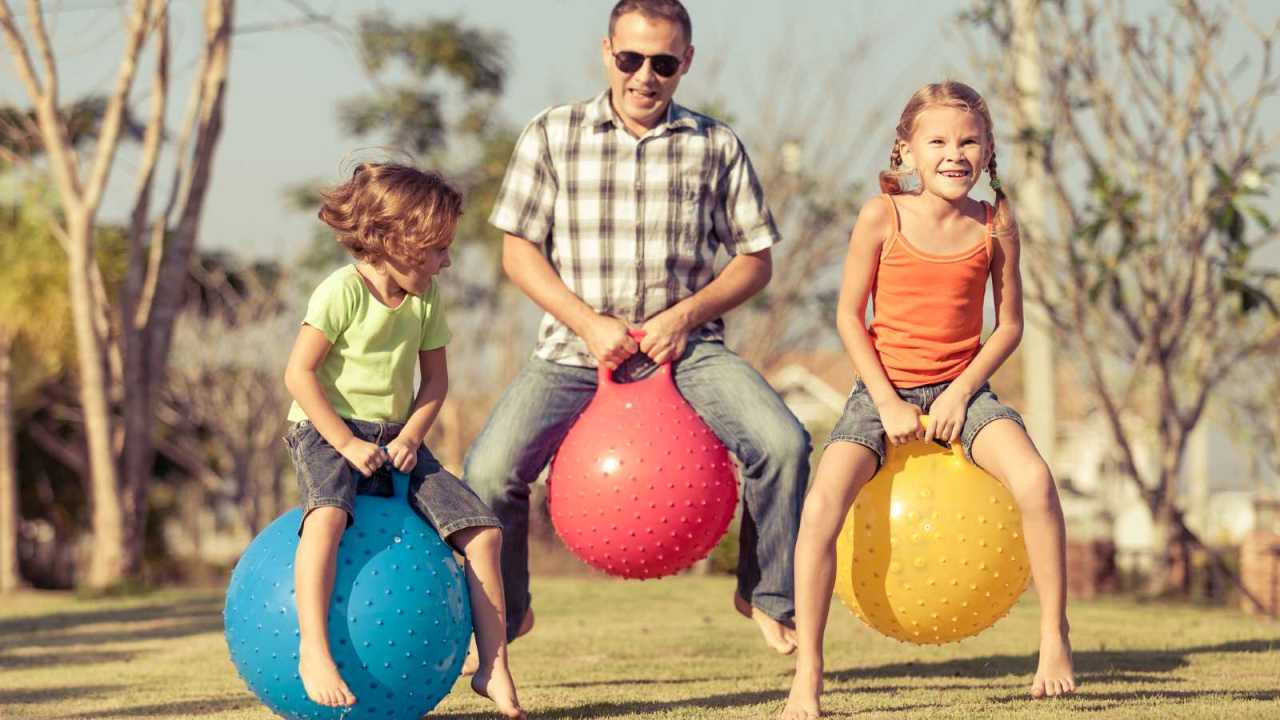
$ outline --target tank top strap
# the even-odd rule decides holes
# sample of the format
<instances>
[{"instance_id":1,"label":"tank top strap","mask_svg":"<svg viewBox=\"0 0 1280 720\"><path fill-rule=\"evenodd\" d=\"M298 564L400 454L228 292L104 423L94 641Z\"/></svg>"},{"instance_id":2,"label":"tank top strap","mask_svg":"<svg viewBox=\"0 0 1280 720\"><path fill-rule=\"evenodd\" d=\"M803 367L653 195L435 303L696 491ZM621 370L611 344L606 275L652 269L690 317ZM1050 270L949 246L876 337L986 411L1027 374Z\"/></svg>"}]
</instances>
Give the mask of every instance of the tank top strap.
<instances>
[{"instance_id":1,"label":"tank top strap","mask_svg":"<svg viewBox=\"0 0 1280 720\"><path fill-rule=\"evenodd\" d=\"M887 257L889 253L900 233L900 221L898 211L896 204L889 193L884 193L882 196L890 206L891 212L892 224L890 237L886 240L882 248L880 255L881 260Z\"/></svg>"},{"instance_id":2,"label":"tank top strap","mask_svg":"<svg viewBox=\"0 0 1280 720\"><path fill-rule=\"evenodd\" d=\"M985 244L987 252L988 267L992 263L993 259L994 227L995 207L991 204L983 201L986 211L986 221Z\"/></svg>"}]
</instances>

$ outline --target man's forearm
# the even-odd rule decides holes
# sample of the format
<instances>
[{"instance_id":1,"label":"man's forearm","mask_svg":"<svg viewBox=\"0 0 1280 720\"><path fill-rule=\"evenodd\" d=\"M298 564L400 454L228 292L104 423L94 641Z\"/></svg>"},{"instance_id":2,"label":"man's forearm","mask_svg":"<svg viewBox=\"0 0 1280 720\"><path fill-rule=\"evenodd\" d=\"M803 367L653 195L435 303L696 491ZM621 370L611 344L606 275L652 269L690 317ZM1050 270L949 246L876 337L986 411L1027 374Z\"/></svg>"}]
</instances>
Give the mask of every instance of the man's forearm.
<instances>
[{"instance_id":1,"label":"man's forearm","mask_svg":"<svg viewBox=\"0 0 1280 720\"><path fill-rule=\"evenodd\" d=\"M698 327L721 316L745 302L766 286L771 278L772 264L769 250L764 250L759 253L739 255L733 258L713 281L689 297L672 306L667 312L674 312L683 317L685 326L690 329Z\"/></svg>"},{"instance_id":2,"label":"man's forearm","mask_svg":"<svg viewBox=\"0 0 1280 720\"><path fill-rule=\"evenodd\" d=\"M582 335L583 324L598 313L570 290L537 246L524 239L507 234L504 239L503 254L503 269L514 283L540 307L576 333Z\"/></svg>"}]
</instances>

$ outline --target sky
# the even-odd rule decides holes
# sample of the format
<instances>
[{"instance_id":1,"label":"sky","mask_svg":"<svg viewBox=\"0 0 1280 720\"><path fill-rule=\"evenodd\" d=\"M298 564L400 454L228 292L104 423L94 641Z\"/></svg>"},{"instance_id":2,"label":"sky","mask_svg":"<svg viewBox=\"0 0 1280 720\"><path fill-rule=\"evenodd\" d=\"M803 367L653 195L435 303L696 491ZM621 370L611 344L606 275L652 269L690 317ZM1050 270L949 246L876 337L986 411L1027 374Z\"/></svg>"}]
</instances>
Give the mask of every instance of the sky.
<instances>
[{"instance_id":1,"label":"sky","mask_svg":"<svg viewBox=\"0 0 1280 720\"><path fill-rule=\"evenodd\" d=\"M862 117L850 117L849 147L862 147L869 180L887 152L896 118L911 91L926 82L948 77L980 84L972 59L974 33L956 18L968 2L953 0L904 3L828 0L782 3L771 0L687 0L694 27L695 60L675 99L691 104L708 99L724 104L749 149L779 139L752 136L758 113L772 111L767 80L785 71L846 78L856 114L882 105L886 109L882 129L869 138L860 130ZM241 0L237 5L237 27L257 30L234 37L224 129L202 224L201 247L288 260L310 240L313 226L310 215L290 209L283 198L288 188L308 180L337 181L345 159L381 141L348 137L338 128L336 108L340 100L367 92L367 82L351 45L324 23L263 30L300 19L299 5L285 0ZM348 28L360 14L381 10L397 18L457 17L469 26L504 34L509 43L509 77L498 110L500 119L518 128L544 107L592 96L605 87L598 52L612 2L608 0L543 0L516 2L447 0L381 1L310 0L306 6ZM118 63L124 16L121 0L49 0L45 4L58 59L64 100L110 87ZM202 2L175 0L171 128L177 128L195 65ZM104 220L122 219L130 202L136 155L126 148L116 164L103 209ZM0 101L28 105L7 51L0 58ZM1254 0L1242 4L1253 17L1273 24L1280 15L1280 3ZM1160 0L1129 2L1134 16L1169 7ZM147 83L143 75L135 87L134 103L141 108ZM868 48L861 60L847 59L858 46Z\"/></svg>"}]
</instances>

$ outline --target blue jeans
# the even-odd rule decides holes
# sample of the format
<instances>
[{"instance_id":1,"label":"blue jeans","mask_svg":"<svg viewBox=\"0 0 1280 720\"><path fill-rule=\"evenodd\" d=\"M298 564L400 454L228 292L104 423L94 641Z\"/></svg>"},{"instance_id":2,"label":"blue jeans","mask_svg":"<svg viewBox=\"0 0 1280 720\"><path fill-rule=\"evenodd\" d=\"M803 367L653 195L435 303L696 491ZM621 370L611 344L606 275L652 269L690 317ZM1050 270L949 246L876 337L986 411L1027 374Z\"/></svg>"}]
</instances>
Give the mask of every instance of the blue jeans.
<instances>
[{"instance_id":1,"label":"blue jeans","mask_svg":"<svg viewBox=\"0 0 1280 720\"><path fill-rule=\"evenodd\" d=\"M789 622L794 614L794 549L809 472L810 439L805 429L761 375L719 341L691 342L674 369L675 383L684 397L740 462L745 506L741 525L737 591L750 603L775 619ZM508 637L512 640L529 607L528 527L530 487L559 446L574 421L594 396L598 377L595 369L562 365L533 358L507 389L468 453L463 477L491 507L503 525L502 568L507 607Z\"/></svg>"}]
</instances>

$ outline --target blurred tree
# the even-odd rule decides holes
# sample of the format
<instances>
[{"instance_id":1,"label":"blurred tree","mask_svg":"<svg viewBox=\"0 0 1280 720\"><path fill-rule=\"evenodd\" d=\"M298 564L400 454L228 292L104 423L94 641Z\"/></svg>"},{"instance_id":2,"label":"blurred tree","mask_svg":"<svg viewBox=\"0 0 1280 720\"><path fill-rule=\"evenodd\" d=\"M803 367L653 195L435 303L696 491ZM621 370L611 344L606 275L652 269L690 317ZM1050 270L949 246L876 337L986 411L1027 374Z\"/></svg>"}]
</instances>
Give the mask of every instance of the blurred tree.
<instances>
[{"instance_id":1,"label":"blurred tree","mask_svg":"<svg viewBox=\"0 0 1280 720\"><path fill-rule=\"evenodd\" d=\"M191 505L201 509L229 507L234 513L214 512L218 518L233 514L233 528L249 539L286 508L285 471L287 460L280 440L290 399L281 381L287 355L281 352L279 338L289 336L298 322L283 306L283 275L274 263L245 264L223 255L203 255L195 265L193 285L199 292L200 303L192 303L175 325L175 356L158 411L164 427L157 447L197 481L188 491L202 500Z\"/></svg>"},{"instance_id":2,"label":"blurred tree","mask_svg":"<svg viewBox=\"0 0 1280 720\"><path fill-rule=\"evenodd\" d=\"M856 169L875 166L887 156L892 132L878 106L869 111L856 80L874 43L869 36L853 37L846 48L832 49L837 59L823 59L823 70L816 77L811 63L797 62L794 53L801 39L779 40L766 67L770 68L754 88L757 95L734 98L740 104L758 110L740 119L729 110L729 103L721 95L720 66L708 59L681 89L681 103L729 124L742 136L784 241L772 248L773 274L766 288L730 314L727 323L730 345L766 375L795 360L796 352L809 353L832 339L841 268L856 215L869 190L869 178L857 176ZM885 136L884 144L850 141L851 137L872 138Z\"/></svg>"},{"instance_id":3,"label":"blurred tree","mask_svg":"<svg viewBox=\"0 0 1280 720\"><path fill-rule=\"evenodd\" d=\"M66 258L51 237L47 205L34 198L27 198L13 206L0 207L0 593L14 590L23 584L18 565L19 502L16 439L22 413L36 404L37 395L48 380L63 373L73 361L74 348L70 338L70 310L66 290Z\"/></svg>"},{"instance_id":4,"label":"blurred tree","mask_svg":"<svg viewBox=\"0 0 1280 720\"><path fill-rule=\"evenodd\" d=\"M1275 109L1280 78L1274 60L1278 27L1260 28L1231 5L1186 0L1134 21L1121 5L1093 1L1041 3L1038 31L1042 120L1023 112L1026 89L1008 69L1006 58L1022 38L1013 25L1010 0L979 0L966 16L991 41L986 78L993 108L1013 116L1006 148L1041 172L1047 198L1044 225L1023 228L1024 271L1032 276L1027 300L1039 304L1053 326L1060 354L1079 363L1088 380L1084 387L1103 414L1123 467L1155 520L1158 558L1148 591L1169 592L1170 554L1195 536L1182 525L1178 484L1191 434L1201 422L1207 405L1258 358L1273 358L1280 347L1280 275L1258 263L1258 251L1277 237L1268 209L1280 136L1263 118ZM1017 178L1005 184L1018 208L1020 188ZM1256 44L1225 41L1228 28ZM1142 457L1142 447L1155 448L1150 463Z\"/></svg>"},{"instance_id":5,"label":"blurred tree","mask_svg":"<svg viewBox=\"0 0 1280 720\"><path fill-rule=\"evenodd\" d=\"M37 114L34 110L21 108L11 105L0 105L0 165L28 166L33 156L44 154ZM65 126L69 145L81 149L90 146L100 131L108 104L107 97L100 95L91 95L72 102L58 111L61 123ZM143 139L145 131L125 108L121 114L122 138L138 141Z\"/></svg>"},{"instance_id":6,"label":"blurred tree","mask_svg":"<svg viewBox=\"0 0 1280 720\"><path fill-rule=\"evenodd\" d=\"M375 92L341 101L337 109L341 127L354 137L375 139L380 146L349 154L349 166L371 154L378 160L418 163L442 170L467 197L467 208L458 231L459 240L496 245L500 236L487 225L487 212L500 184L516 133L496 120L495 106L504 86L506 40L500 34L465 27L457 19L397 20L381 12L360 18L351 33L359 51L360 62ZM346 261L347 254L333 242L332 233L321 229L301 261L302 268L326 270ZM288 192L289 203L300 210L313 212L318 208L323 182L309 181Z\"/></svg>"},{"instance_id":7,"label":"blurred tree","mask_svg":"<svg viewBox=\"0 0 1280 720\"><path fill-rule=\"evenodd\" d=\"M234 0L207 0L204 11L204 34L188 114L177 136L169 198L155 217L151 211L156 171L164 138L170 74L169 3L164 0L133 0L128 11L124 47L113 88L106 98L87 163L82 165L67 114L59 112L59 77L56 57L39 3L28 4L27 31L24 35L5 0L0 0L0 34L5 38L21 82L35 110L35 126L63 212L52 228L67 254L68 281L78 360L81 427L88 449L86 467L91 480L94 540L84 580L91 588L108 588L140 573L147 512L147 492L154 464L153 432L157 389L164 380L174 319L181 301L222 122ZM128 270L116 303L111 303L96 250L96 219L119 144L127 129L125 109L148 42L153 41L151 88L131 217L126 231Z\"/></svg>"}]
</instances>

